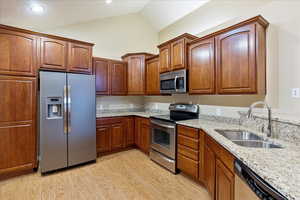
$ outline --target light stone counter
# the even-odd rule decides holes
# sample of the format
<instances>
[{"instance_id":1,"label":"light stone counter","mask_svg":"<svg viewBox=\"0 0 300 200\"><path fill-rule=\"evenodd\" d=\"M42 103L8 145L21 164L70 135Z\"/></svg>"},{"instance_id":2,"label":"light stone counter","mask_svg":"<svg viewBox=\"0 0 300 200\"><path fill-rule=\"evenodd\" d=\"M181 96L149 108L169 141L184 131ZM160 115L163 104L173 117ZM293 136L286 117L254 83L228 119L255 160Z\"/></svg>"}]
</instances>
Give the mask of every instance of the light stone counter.
<instances>
[{"instance_id":1,"label":"light stone counter","mask_svg":"<svg viewBox=\"0 0 300 200\"><path fill-rule=\"evenodd\" d=\"M236 157L242 161L250 168L267 182L289 199L294 200L300 200L300 146L296 146L295 144L289 143L279 140L273 140L273 142L280 144L285 148L281 149L274 149L252 148L238 146L226 138L214 131L214 129L240 129L241 126L222 123L214 121L202 120L191 120L183 121L176 123L182 125L202 129ZM262 134L248 129L248 130L260 135ZM241 127L242 129L247 130L247 128Z\"/></svg>"},{"instance_id":2,"label":"light stone counter","mask_svg":"<svg viewBox=\"0 0 300 200\"><path fill-rule=\"evenodd\" d=\"M294 200L300 200L300 146L280 140L272 140L276 143L280 144L285 148L281 149L274 149L252 148L243 147L235 144L215 131L214 129L240 129L248 130L261 136L261 133L242 127L228 123L224 123L216 121L197 119L195 120L188 120L177 122L177 124L183 125L204 130L208 134L226 149L243 162L256 173L276 189L289 199ZM130 112L113 112L97 113L97 118L102 117L132 116L137 116L149 118L150 116L166 114L167 113L147 112Z\"/></svg>"},{"instance_id":3,"label":"light stone counter","mask_svg":"<svg viewBox=\"0 0 300 200\"><path fill-rule=\"evenodd\" d=\"M98 118L105 117L114 117L131 116L136 116L148 118L151 116L158 115L168 114L167 113L157 112L140 112L128 111L124 111L126 112L120 111L122 112L104 112L100 113L98 112L96 117Z\"/></svg>"}]
</instances>

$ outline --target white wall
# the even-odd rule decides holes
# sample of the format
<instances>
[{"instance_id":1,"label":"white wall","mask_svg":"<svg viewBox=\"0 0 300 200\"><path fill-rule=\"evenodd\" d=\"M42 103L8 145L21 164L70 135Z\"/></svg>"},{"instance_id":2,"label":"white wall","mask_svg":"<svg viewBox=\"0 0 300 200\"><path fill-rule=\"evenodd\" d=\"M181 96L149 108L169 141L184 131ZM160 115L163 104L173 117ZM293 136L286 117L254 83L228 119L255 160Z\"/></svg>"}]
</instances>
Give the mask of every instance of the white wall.
<instances>
[{"instance_id":1,"label":"white wall","mask_svg":"<svg viewBox=\"0 0 300 200\"><path fill-rule=\"evenodd\" d=\"M46 32L67 37L90 42L95 43L93 55L99 57L103 57L115 59L119 59L123 55L130 52L144 52L157 53L158 35L157 31L141 16L138 14L129 14L129 15L107 18L84 23L65 26L63 27L57 28L54 30L47 30Z\"/></svg>"},{"instance_id":2,"label":"white wall","mask_svg":"<svg viewBox=\"0 0 300 200\"><path fill-rule=\"evenodd\" d=\"M159 34L159 39L160 43L165 41L171 38L186 32L202 36L228 26L236 23L240 21L260 14L270 22L270 26L267 31L267 93L266 97L262 97L256 96L252 97L246 96L199 96L199 104L213 104L218 100L223 105L238 106L246 106L251 98L254 100L265 99L274 107L279 108L282 112L300 113L300 99L291 98L291 89L295 87L300 88L300 61L299 57L300 53L300 11L300 1L286 0L270 0L252 1L248 0L234 1L212 0L212 1L164 29ZM233 102L237 99L241 100L235 104Z\"/></svg>"}]
</instances>

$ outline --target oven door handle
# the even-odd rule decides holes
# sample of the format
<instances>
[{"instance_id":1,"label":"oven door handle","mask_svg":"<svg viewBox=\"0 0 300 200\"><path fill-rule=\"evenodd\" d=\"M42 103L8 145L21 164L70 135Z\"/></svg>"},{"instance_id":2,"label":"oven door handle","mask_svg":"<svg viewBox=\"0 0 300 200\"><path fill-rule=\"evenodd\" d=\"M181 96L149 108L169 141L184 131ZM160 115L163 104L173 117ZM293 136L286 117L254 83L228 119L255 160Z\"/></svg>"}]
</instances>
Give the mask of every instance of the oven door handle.
<instances>
[{"instance_id":1,"label":"oven door handle","mask_svg":"<svg viewBox=\"0 0 300 200\"><path fill-rule=\"evenodd\" d=\"M177 86L177 82L178 76L175 76L174 82L174 86L176 93L178 91Z\"/></svg>"},{"instance_id":2,"label":"oven door handle","mask_svg":"<svg viewBox=\"0 0 300 200\"><path fill-rule=\"evenodd\" d=\"M156 125L162 127L169 129L175 129L175 126L171 126L163 124L158 123L153 121L151 121L151 123Z\"/></svg>"}]
</instances>

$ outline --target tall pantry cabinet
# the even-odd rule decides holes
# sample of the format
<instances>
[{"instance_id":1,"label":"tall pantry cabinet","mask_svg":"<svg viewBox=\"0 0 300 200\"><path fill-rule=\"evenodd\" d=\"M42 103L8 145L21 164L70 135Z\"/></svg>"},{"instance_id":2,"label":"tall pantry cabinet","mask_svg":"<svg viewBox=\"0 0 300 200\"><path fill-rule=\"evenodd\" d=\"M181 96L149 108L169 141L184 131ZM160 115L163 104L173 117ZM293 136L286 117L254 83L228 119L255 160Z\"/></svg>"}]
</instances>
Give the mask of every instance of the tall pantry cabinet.
<instances>
[{"instance_id":1,"label":"tall pantry cabinet","mask_svg":"<svg viewBox=\"0 0 300 200\"><path fill-rule=\"evenodd\" d=\"M13 173L29 170L35 168L37 164L36 155L36 91L37 85L36 72L38 60L38 37L30 34L4 28L0 26L0 93L0 150L1 154L0 159L0 178L7 176Z\"/></svg>"},{"instance_id":2,"label":"tall pantry cabinet","mask_svg":"<svg viewBox=\"0 0 300 200\"><path fill-rule=\"evenodd\" d=\"M4 25L0 25L0 153L0 180L12 176L32 171L32 169L37 168L37 108L38 68L50 70L61 71L75 71L79 73L91 73L92 65L91 59L92 48L92 44L34 32ZM75 58L71 62L66 59L70 59Z\"/></svg>"}]
</instances>

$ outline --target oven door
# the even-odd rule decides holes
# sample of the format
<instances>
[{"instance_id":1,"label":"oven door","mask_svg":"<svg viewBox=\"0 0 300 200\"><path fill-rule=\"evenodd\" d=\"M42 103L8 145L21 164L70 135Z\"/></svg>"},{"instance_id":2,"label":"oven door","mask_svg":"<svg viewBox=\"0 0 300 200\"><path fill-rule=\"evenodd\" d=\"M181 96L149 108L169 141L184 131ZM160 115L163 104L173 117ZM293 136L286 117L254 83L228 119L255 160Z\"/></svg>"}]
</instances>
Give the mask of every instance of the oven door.
<instances>
[{"instance_id":1,"label":"oven door","mask_svg":"<svg viewBox=\"0 0 300 200\"><path fill-rule=\"evenodd\" d=\"M171 158L175 159L176 149L176 124L167 122L160 120L151 119L151 148Z\"/></svg>"}]
</instances>

